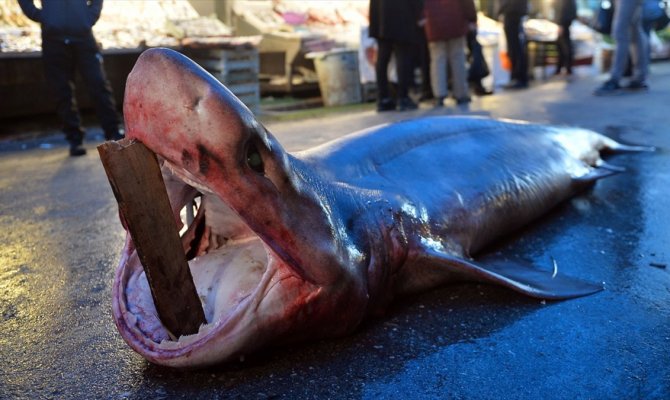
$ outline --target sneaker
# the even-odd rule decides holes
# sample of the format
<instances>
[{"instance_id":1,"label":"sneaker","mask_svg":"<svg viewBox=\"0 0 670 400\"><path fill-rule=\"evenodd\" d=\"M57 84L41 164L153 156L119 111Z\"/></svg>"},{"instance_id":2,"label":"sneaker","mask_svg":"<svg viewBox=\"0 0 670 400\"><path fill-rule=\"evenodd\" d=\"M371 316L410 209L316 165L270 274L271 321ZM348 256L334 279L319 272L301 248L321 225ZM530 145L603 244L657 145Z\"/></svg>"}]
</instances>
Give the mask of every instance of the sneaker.
<instances>
[{"instance_id":1,"label":"sneaker","mask_svg":"<svg viewBox=\"0 0 670 400\"><path fill-rule=\"evenodd\" d=\"M643 81L637 80L631 80L627 86L625 87L627 90L634 91L645 91L649 89L648 85Z\"/></svg>"},{"instance_id":2,"label":"sneaker","mask_svg":"<svg viewBox=\"0 0 670 400\"><path fill-rule=\"evenodd\" d=\"M380 100L379 100L377 104L377 112L382 112L395 110L396 106L395 102L390 98L384 98Z\"/></svg>"},{"instance_id":3,"label":"sneaker","mask_svg":"<svg viewBox=\"0 0 670 400\"><path fill-rule=\"evenodd\" d=\"M418 108L418 106L413 100L408 97L403 97L405 98L401 98L398 105L398 109L401 111L410 110L414 110Z\"/></svg>"},{"instance_id":4,"label":"sneaker","mask_svg":"<svg viewBox=\"0 0 670 400\"><path fill-rule=\"evenodd\" d=\"M440 96L435 99L435 106L436 108L443 107L444 105L445 98L444 96Z\"/></svg>"},{"instance_id":5,"label":"sneaker","mask_svg":"<svg viewBox=\"0 0 670 400\"><path fill-rule=\"evenodd\" d=\"M462 97L464 98L460 98L456 99L457 106L458 105L465 105L470 103L471 102L471 98L469 97Z\"/></svg>"},{"instance_id":6,"label":"sneaker","mask_svg":"<svg viewBox=\"0 0 670 400\"><path fill-rule=\"evenodd\" d=\"M609 96L621 94L621 87L617 81L612 80L608 80L600 87L595 90L593 94L596 96Z\"/></svg>"},{"instance_id":7,"label":"sneaker","mask_svg":"<svg viewBox=\"0 0 670 400\"><path fill-rule=\"evenodd\" d=\"M71 157L73 157L82 156L86 154L86 149L81 145L83 144L73 144L70 146L69 153Z\"/></svg>"}]
</instances>

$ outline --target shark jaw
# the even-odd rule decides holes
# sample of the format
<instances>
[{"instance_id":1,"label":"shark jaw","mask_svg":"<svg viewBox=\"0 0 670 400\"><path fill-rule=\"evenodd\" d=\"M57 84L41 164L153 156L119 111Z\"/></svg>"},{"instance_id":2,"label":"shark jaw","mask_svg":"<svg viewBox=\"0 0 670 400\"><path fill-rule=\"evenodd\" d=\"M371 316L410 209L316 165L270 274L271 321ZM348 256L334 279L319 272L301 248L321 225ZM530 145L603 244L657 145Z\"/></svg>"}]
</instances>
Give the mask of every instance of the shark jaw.
<instances>
[{"instance_id":1,"label":"shark jaw","mask_svg":"<svg viewBox=\"0 0 670 400\"><path fill-rule=\"evenodd\" d=\"M208 323L202 325L197 334L173 338L160 321L154 305L147 279L132 241L128 234L113 288L113 311L116 324L122 336L135 351L154 363L178 367L201 366L240 356L262 345L270 336L275 338L291 328L285 318L298 305L290 300L298 298L301 304L319 293L319 288L304 280L283 262L271 248L253 232L233 210L206 186L199 182L185 170L173 166L163 159L161 168L176 223L182 227L181 236L191 273ZM185 208L193 207L195 216L188 226L183 220Z\"/></svg>"}]
</instances>

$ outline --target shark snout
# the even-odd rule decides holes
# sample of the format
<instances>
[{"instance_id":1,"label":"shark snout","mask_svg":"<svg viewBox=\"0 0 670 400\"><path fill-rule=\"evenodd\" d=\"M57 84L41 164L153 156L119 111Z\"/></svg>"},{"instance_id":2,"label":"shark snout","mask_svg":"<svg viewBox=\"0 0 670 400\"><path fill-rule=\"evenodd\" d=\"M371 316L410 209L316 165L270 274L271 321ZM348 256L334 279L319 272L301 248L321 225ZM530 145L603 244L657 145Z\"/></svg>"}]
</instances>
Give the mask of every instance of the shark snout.
<instances>
[{"instance_id":1,"label":"shark snout","mask_svg":"<svg viewBox=\"0 0 670 400\"><path fill-rule=\"evenodd\" d=\"M256 122L252 114L233 94L214 77L195 63L176 51L158 48L148 50L141 55L127 80L124 107L128 136L142 142L149 148L175 165L182 166L194 174L207 174L214 164L221 164L232 155L239 153L251 131L250 122Z\"/></svg>"}]
</instances>

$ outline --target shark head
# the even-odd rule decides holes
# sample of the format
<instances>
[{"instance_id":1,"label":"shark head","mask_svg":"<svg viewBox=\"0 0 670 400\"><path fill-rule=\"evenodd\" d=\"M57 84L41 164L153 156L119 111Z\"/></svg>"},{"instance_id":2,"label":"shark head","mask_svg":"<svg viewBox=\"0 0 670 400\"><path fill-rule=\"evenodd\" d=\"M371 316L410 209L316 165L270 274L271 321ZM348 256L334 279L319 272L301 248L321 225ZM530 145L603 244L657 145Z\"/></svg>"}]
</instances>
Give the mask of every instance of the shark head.
<instances>
[{"instance_id":1,"label":"shark head","mask_svg":"<svg viewBox=\"0 0 670 400\"><path fill-rule=\"evenodd\" d=\"M360 266L365 264L363 252L355 248L334 221L338 219L329 203L326 187L298 160L291 156L240 101L215 78L180 53L166 49L151 49L141 55L127 80L124 107L127 137L140 141L158 156L176 224L181 228L182 240L196 288L208 322L194 335L170 338L157 315L146 278L129 234L113 286L113 315L119 332L131 347L151 362L176 367L203 366L235 358L265 345L297 340L309 336L325 337L339 335L354 328L364 316L366 297ZM192 221L184 221L184 211L193 211Z\"/></svg>"}]
</instances>

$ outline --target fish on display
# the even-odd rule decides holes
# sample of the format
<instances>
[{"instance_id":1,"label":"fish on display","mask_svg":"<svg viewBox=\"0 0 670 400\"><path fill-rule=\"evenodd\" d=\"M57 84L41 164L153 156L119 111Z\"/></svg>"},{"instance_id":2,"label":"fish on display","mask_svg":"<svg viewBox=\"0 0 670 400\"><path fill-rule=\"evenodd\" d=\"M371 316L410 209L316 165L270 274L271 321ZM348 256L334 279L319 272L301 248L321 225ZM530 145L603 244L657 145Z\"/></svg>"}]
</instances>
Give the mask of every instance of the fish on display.
<instances>
[{"instance_id":1,"label":"fish on display","mask_svg":"<svg viewBox=\"0 0 670 400\"><path fill-rule=\"evenodd\" d=\"M217 80L186 57L169 49L151 49L142 54L127 80L124 108L127 137L141 142L159 158L174 217L181 224L180 211L197 203L194 219L183 229L182 240L207 323L195 334L172 339L156 314L149 287L130 235L126 241L113 286L113 316L121 336L136 351L153 363L177 367L203 366L231 360L265 346L310 339L342 336L356 329L365 318L386 308L394 298L459 280L499 284L529 296L546 299L567 299L601 291L602 286L550 271L502 260L476 259L485 246L532 221L601 178L621 171L601 160L602 151L644 150L621 144L589 130L483 118L434 116L373 127L305 151L289 154L241 102Z\"/></svg>"}]
</instances>

